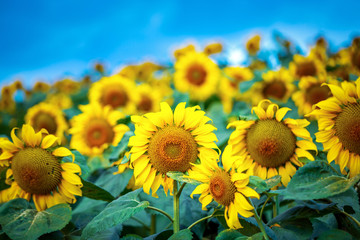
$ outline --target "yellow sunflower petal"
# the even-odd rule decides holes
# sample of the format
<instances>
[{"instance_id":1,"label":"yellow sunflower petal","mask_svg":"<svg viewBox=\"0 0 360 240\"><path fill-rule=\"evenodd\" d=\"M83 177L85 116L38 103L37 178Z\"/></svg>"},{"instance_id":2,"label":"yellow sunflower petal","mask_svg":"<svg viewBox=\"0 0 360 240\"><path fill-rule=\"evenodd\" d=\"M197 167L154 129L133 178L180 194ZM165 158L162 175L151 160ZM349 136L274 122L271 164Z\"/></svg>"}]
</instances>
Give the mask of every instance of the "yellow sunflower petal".
<instances>
[{"instance_id":1,"label":"yellow sunflower petal","mask_svg":"<svg viewBox=\"0 0 360 240\"><path fill-rule=\"evenodd\" d=\"M245 187L241 189L240 188L240 192L247 197L250 197L259 199L260 197L258 193L253 189L249 187Z\"/></svg>"},{"instance_id":2,"label":"yellow sunflower petal","mask_svg":"<svg viewBox=\"0 0 360 240\"><path fill-rule=\"evenodd\" d=\"M22 128L22 138L26 144L30 146L35 147L36 141L35 132L33 128L29 125L28 124L24 124Z\"/></svg>"},{"instance_id":3,"label":"yellow sunflower petal","mask_svg":"<svg viewBox=\"0 0 360 240\"><path fill-rule=\"evenodd\" d=\"M349 150L341 150L339 156L339 164L341 172L343 172L343 171L347 165L349 160Z\"/></svg>"},{"instance_id":4,"label":"yellow sunflower petal","mask_svg":"<svg viewBox=\"0 0 360 240\"><path fill-rule=\"evenodd\" d=\"M74 163L75 158L74 154L68 149L64 147L60 147L56 149L51 153L54 155L59 157L72 156L72 160Z\"/></svg>"},{"instance_id":5,"label":"yellow sunflower petal","mask_svg":"<svg viewBox=\"0 0 360 240\"><path fill-rule=\"evenodd\" d=\"M24 147L24 143L16 136L15 131L15 130L19 128L13 128L11 132L11 136L12 140L16 147L17 146L18 148L22 148Z\"/></svg>"},{"instance_id":6,"label":"yellow sunflower petal","mask_svg":"<svg viewBox=\"0 0 360 240\"><path fill-rule=\"evenodd\" d=\"M183 125L183 121L185 116L185 110L186 102L182 102L180 103L179 103L175 109L174 114L174 122L177 127L178 125L178 127Z\"/></svg>"},{"instance_id":7,"label":"yellow sunflower petal","mask_svg":"<svg viewBox=\"0 0 360 240\"><path fill-rule=\"evenodd\" d=\"M46 209L46 206L45 197L41 195L33 194L33 199L35 206L38 211L42 211Z\"/></svg>"},{"instance_id":8,"label":"yellow sunflower petal","mask_svg":"<svg viewBox=\"0 0 360 240\"><path fill-rule=\"evenodd\" d=\"M340 152L342 147L342 143L338 142L340 143L334 144L336 145L331 148L330 149L327 155L327 159L329 163L336 159L338 156Z\"/></svg>"},{"instance_id":9,"label":"yellow sunflower petal","mask_svg":"<svg viewBox=\"0 0 360 240\"><path fill-rule=\"evenodd\" d=\"M209 189L209 184L204 184L206 183L199 185L198 185L193 191L190 196L192 199L193 197L193 195L196 194L201 194L207 190Z\"/></svg>"},{"instance_id":10,"label":"yellow sunflower petal","mask_svg":"<svg viewBox=\"0 0 360 240\"><path fill-rule=\"evenodd\" d=\"M275 116L277 121L280 122L289 110L290 112L291 110L291 109L286 107L282 107L284 108L281 108L276 111L276 115Z\"/></svg>"},{"instance_id":11,"label":"yellow sunflower petal","mask_svg":"<svg viewBox=\"0 0 360 240\"><path fill-rule=\"evenodd\" d=\"M166 123L170 125L173 124L173 113L168 103L167 102L163 102L160 104L161 112L162 116Z\"/></svg>"},{"instance_id":12,"label":"yellow sunflower petal","mask_svg":"<svg viewBox=\"0 0 360 240\"><path fill-rule=\"evenodd\" d=\"M78 175L68 172L64 171L61 172L63 179L64 179L68 182L75 185L79 185L81 186L83 185L81 179Z\"/></svg>"},{"instance_id":13,"label":"yellow sunflower petal","mask_svg":"<svg viewBox=\"0 0 360 240\"><path fill-rule=\"evenodd\" d=\"M50 135L45 136L42 141L41 144L41 148L46 149L52 146L58 139L56 136L50 134Z\"/></svg>"},{"instance_id":14,"label":"yellow sunflower petal","mask_svg":"<svg viewBox=\"0 0 360 240\"><path fill-rule=\"evenodd\" d=\"M328 84L325 83L321 85L325 85L329 87L331 92L332 92L333 96L343 103L347 103L348 102L345 94L344 90L338 86L332 84Z\"/></svg>"},{"instance_id":15,"label":"yellow sunflower petal","mask_svg":"<svg viewBox=\"0 0 360 240\"><path fill-rule=\"evenodd\" d=\"M213 199L211 195L210 194L208 195L202 199L201 204L202 202L202 210L207 210L206 206L211 203Z\"/></svg>"}]
</instances>

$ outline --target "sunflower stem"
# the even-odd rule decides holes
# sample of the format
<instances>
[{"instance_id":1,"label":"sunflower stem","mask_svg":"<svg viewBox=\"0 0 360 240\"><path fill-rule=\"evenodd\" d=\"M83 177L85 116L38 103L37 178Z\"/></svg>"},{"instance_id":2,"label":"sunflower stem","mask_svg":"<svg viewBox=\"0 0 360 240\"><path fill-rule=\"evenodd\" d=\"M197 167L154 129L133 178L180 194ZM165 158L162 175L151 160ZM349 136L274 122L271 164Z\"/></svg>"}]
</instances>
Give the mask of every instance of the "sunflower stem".
<instances>
[{"instance_id":1,"label":"sunflower stem","mask_svg":"<svg viewBox=\"0 0 360 240\"><path fill-rule=\"evenodd\" d=\"M152 235L156 233L156 216L157 215L153 214L151 216L151 222L150 231L150 235Z\"/></svg>"},{"instance_id":2,"label":"sunflower stem","mask_svg":"<svg viewBox=\"0 0 360 240\"><path fill-rule=\"evenodd\" d=\"M173 222L173 219L169 214L162 210L155 207L149 206L147 208L158 212L163 214L165 216L172 222Z\"/></svg>"},{"instance_id":3,"label":"sunflower stem","mask_svg":"<svg viewBox=\"0 0 360 240\"><path fill-rule=\"evenodd\" d=\"M224 215L216 215L214 214L218 211L215 210L211 215L204 217L191 224L188 228L189 229L190 229L196 225L197 224L205 220L212 218L213 217L222 216Z\"/></svg>"},{"instance_id":4,"label":"sunflower stem","mask_svg":"<svg viewBox=\"0 0 360 240\"><path fill-rule=\"evenodd\" d=\"M177 194L178 196L179 199L180 197L180 196L186 184L185 181L181 186Z\"/></svg>"},{"instance_id":5,"label":"sunflower stem","mask_svg":"<svg viewBox=\"0 0 360 240\"><path fill-rule=\"evenodd\" d=\"M265 207L267 203L271 198L271 196L268 196L261 209L260 213L259 218L262 219L263 212Z\"/></svg>"},{"instance_id":6,"label":"sunflower stem","mask_svg":"<svg viewBox=\"0 0 360 240\"><path fill-rule=\"evenodd\" d=\"M179 232L180 228L180 222L179 201L179 197L180 197L178 193L178 185L177 181L174 180L173 185L174 194L173 192L174 203L173 205L174 209L174 213L173 226L173 230L174 234L178 232Z\"/></svg>"},{"instance_id":7,"label":"sunflower stem","mask_svg":"<svg viewBox=\"0 0 360 240\"><path fill-rule=\"evenodd\" d=\"M249 198L249 202L253 205L254 209L254 217L263 235L265 240L269 240L269 238L266 233L262 220L260 219L256 209L252 203L250 199Z\"/></svg>"},{"instance_id":8,"label":"sunflower stem","mask_svg":"<svg viewBox=\"0 0 360 240\"><path fill-rule=\"evenodd\" d=\"M273 218L274 218L278 215L279 205L278 195L276 195L274 196L273 207Z\"/></svg>"},{"instance_id":9,"label":"sunflower stem","mask_svg":"<svg viewBox=\"0 0 360 240\"><path fill-rule=\"evenodd\" d=\"M356 223L359 228L360 226L360 222L357 220L352 216L344 211L341 211L341 213L342 213L352 220Z\"/></svg>"}]
</instances>

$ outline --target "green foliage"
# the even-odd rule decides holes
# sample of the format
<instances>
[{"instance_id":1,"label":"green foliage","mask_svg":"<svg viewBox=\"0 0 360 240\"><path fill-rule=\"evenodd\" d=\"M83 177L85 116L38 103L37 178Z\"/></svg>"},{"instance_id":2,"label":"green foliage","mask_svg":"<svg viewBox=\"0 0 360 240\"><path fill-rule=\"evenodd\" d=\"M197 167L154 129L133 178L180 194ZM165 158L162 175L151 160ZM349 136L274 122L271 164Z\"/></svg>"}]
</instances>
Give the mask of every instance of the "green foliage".
<instances>
[{"instance_id":1,"label":"green foliage","mask_svg":"<svg viewBox=\"0 0 360 240\"><path fill-rule=\"evenodd\" d=\"M191 230L187 229L183 229L185 230L182 230L172 235L169 239L170 240L191 240L193 239L192 236Z\"/></svg>"},{"instance_id":2,"label":"green foliage","mask_svg":"<svg viewBox=\"0 0 360 240\"><path fill-rule=\"evenodd\" d=\"M239 237L243 237L243 236L239 231L232 229L226 229L219 233L217 237L216 236L216 240L234 240L238 238Z\"/></svg>"},{"instance_id":3,"label":"green foliage","mask_svg":"<svg viewBox=\"0 0 360 240\"><path fill-rule=\"evenodd\" d=\"M44 211L38 212L37 210L29 208L29 202L24 199L19 198L10 201L4 204L0 208L0 223L4 232L12 239L36 239L42 235L51 232L62 229L71 219L71 209L68 204L62 204L56 205Z\"/></svg>"},{"instance_id":4,"label":"green foliage","mask_svg":"<svg viewBox=\"0 0 360 240\"><path fill-rule=\"evenodd\" d=\"M110 193L103 189L89 182L82 179L81 180L83 184L83 187L81 188L83 196L86 197L97 200L101 200L109 202L113 201L115 199Z\"/></svg>"},{"instance_id":5,"label":"green foliage","mask_svg":"<svg viewBox=\"0 0 360 240\"><path fill-rule=\"evenodd\" d=\"M277 175L269 179L264 180L257 176L250 176L249 182L249 186L250 186L255 189L254 190L258 192L259 194L269 190L279 184L281 180L281 176L279 175Z\"/></svg>"},{"instance_id":6,"label":"green foliage","mask_svg":"<svg viewBox=\"0 0 360 240\"><path fill-rule=\"evenodd\" d=\"M181 172L168 172L167 175L169 177L176 181L188 183L194 185L198 185L202 183L196 180L192 179L186 177L187 175Z\"/></svg>"},{"instance_id":7,"label":"green foliage","mask_svg":"<svg viewBox=\"0 0 360 240\"><path fill-rule=\"evenodd\" d=\"M104 152L102 156L104 158L110 160L118 160L121 155L123 155L127 148L129 140L130 137L134 135L133 132L129 132L126 132L121 140L117 146L109 146Z\"/></svg>"},{"instance_id":8,"label":"green foliage","mask_svg":"<svg viewBox=\"0 0 360 240\"><path fill-rule=\"evenodd\" d=\"M344 192L351 188L355 183L359 181L360 175L350 179L337 175L339 174L329 165L325 162L321 161L315 161L307 164L298 170L289 183L285 191L282 192L286 200L287 199L308 200L325 198L333 196Z\"/></svg>"},{"instance_id":9,"label":"green foliage","mask_svg":"<svg viewBox=\"0 0 360 240\"><path fill-rule=\"evenodd\" d=\"M97 233L122 223L126 220L140 211L144 210L148 205L149 207L149 202L145 201L140 202L136 199L142 190L143 189L139 189L134 191L120 197L107 205L105 209L92 220L84 229L81 238L83 239L87 239L94 236Z\"/></svg>"}]
</instances>

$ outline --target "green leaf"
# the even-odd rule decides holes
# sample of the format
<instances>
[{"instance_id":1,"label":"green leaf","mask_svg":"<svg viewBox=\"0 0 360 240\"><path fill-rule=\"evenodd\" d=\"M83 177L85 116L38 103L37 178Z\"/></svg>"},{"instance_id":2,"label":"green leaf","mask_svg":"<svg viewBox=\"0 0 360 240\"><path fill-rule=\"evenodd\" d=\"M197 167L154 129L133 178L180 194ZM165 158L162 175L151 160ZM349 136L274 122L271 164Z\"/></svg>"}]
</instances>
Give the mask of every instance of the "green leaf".
<instances>
[{"instance_id":1,"label":"green leaf","mask_svg":"<svg viewBox=\"0 0 360 240\"><path fill-rule=\"evenodd\" d=\"M89 223L84 229L81 238L83 239L87 239L96 235L96 233L100 232L124 222L124 221L128 219L137 213L143 210L149 206L149 202L145 201L140 202L136 199L142 190L143 189L138 189L131 192L115 200L107 205L105 209L96 216Z\"/></svg>"},{"instance_id":2,"label":"green leaf","mask_svg":"<svg viewBox=\"0 0 360 240\"><path fill-rule=\"evenodd\" d=\"M243 237L243 236L239 231L232 229L226 229L219 233L217 237L216 236L216 240L234 240L239 237Z\"/></svg>"},{"instance_id":3,"label":"green leaf","mask_svg":"<svg viewBox=\"0 0 360 240\"><path fill-rule=\"evenodd\" d=\"M143 240L143 238L141 236L133 234L127 234L127 235L119 239L122 240Z\"/></svg>"},{"instance_id":4,"label":"green leaf","mask_svg":"<svg viewBox=\"0 0 360 240\"><path fill-rule=\"evenodd\" d=\"M190 178L185 177L187 176L187 175L181 172L177 172L173 171L174 172L167 172L167 176L173 179L174 180L181 182L183 182L188 183L194 185L198 185L202 183L198 181Z\"/></svg>"},{"instance_id":5,"label":"green leaf","mask_svg":"<svg viewBox=\"0 0 360 240\"><path fill-rule=\"evenodd\" d=\"M4 169L0 172L0 191L1 191L10 187L11 186L5 183L6 177L7 168L6 168Z\"/></svg>"},{"instance_id":6,"label":"green leaf","mask_svg":"<svg viewBox=\"0 0 360 240\"><path fill-rule=\"evenodd\" d=\"M110 160L118 160L120 155L124 153L128 146L129 138L135 134L129 130L128 132L126 132L121 140L117 146L112 146L112 145L105 150L103 154L103 157Z\"/></svg>"},{"instance_id":7,"label":"green leaf","mask_svg":"<svg viewBox=\"0 0 360 240\"><path fill-rule=\"evenodd\" d=\"M259 193L262 193L271 189L279 184L281 180L281 176L279 175L277 175L269 179L264 180L261 178L257 176L250 176L249 182L249 186L255 188L253 189Z\"/></svg>"},{"instance_id":8,"label":"green leaf","mask_svg":"<svg viewBox=\"0 0 360 240\"><path fill-rule=\"evenodd\" d=\"M331 230L324 232L316 239L321 240L335 239L339 240L352 240L353 238L351 234L345 231L338 229L331 229Z\"/></svg>"},{"instance_id":9,"label":"green leaf","mask_svg":"<svg viewBox=\"0 0 360 240\"><path fill-rule=\"evenodd\" d=\"M192 234L190 229L186 229L182 230L172 235L169 239L170 240L192 240L193 238L192 239Z\"/></svg>"},{"instance_id":10,"label":"green leaf","mask_svg":"<svg viewBox=\"0 0 360 240\"><path fill-rule=\"evenodd\" d=\"M12 239L28 239L26 240L36 239L42 235L51 232L62 229L71 219L71 209L68 204L59 204L47 209L47 210L39 212L34 209L29 209L29 202L24 199L19 198L10 201L4 204L0 208L0 223L4 232Z\"/></svg>"},{"instance_id":11,"label":"green leaf","mask_svg":"<svg viewBox=\"0 0 360 240\"><path fill-rule=\"evenodd\" d=\"M360 179L360 175L357 176L351 179L348 179L338 175L338 174L330 165L325 162L321 161L315 161L305 165L298 170L289 183L285 191L281 192L280 194L284 195L284 199L310 200L315 199L326 198L342 193L346 191L354 185Z\"/></svg>"},{"instance_id":12,"label":"green leaf","mask_svg":"<svg viewBox=\"0 0 360 240\"><path fill-rule=\"evenodd\" d=\"M281 227L273 227L272 229L275 233L276 236L278 240L289 240L287 239L296 240L306 240L311 239L313 229L312 226L311 222L307 219L303 219L300 221L291 221L281 224Z\"/></svg>"},{"instance_id":13,"label":"green leaf","mask_svg":"<svg viewBox=\"0 0 360 240\"><path fill-rule=\"evenodd\" d=\"M97 200L100 200L110 202L114 200L115 199L110 193L103 189L90 182L81 179L83 184L83 187L81 188L83 197L86 197Z\"/></svg>"}]
</instances>

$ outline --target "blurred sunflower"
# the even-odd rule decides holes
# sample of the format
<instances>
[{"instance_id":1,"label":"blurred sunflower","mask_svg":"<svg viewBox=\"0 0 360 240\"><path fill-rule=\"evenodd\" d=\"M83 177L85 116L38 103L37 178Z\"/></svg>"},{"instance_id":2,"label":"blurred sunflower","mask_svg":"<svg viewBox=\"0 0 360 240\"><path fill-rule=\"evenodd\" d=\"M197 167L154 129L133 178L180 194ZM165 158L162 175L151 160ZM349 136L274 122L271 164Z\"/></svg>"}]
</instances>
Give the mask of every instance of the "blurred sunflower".
<instances>
[{"instance_id":1,"label":"blurred sunflower","mask_svg":"<svg viewBox=\"0 0 360 240\"><path fill-rule=\"evenodd\" d=\"M94 83L91 87L89 91L89 97L90 103L97 102L104 106L108 105L114 109L120 110L126 114L132 114L137 110L135 105L138 96L134 90L136 87L135 82L123 77L119 75L114 75L110 77L104 77L99 81Z\"/></svg>"},{"instance_id":2,"label":"blurred sunflower","mask_svg":"<svg viewBox=\"0 0 360 240\"><path fill-rule=\"evenodd\" d=\"M263 81L255 82L249 91L244 94L244 99L250 99L253 105L257 105L261 100L268 99L275 100L284 103L286 103L291 95L294 91L296 87L293 83L293 78L289 71L283 68L282 68L277 71L269 71L261 75Z\"/></svg>"},{"instance_id":3,"label":"blurred sunflower","mask_svg":"<svg viewBox=\"0 0 360 240\"><path fill-rule=\"evenodd\" d=\"M148 84L144 83L139 85L138 85L136 89L138 94L139 94L139 100L136 104L137 112L139 114L143 114L149 112L156 112L160 110L159 105L163 98L162 93L160 88L155 88Z\"/></svg>"},{"instance_id":4,"label":"blurred sunflower","mask_svg":"<svg viewBox=\"0 0 360 240\"><path fill-rule=\"evenodd\" d=\"M60 109L67 109L72 107L73 105L73 104L72 100L68 94L62 93L58 93L54 94L49 94L46 99L45 101L50 104L59 108Z\"/></svg>"},{"instance_id":5,"label":"blurred sunflower","mask_svg":"<svg viewBox=\"0 0 360 240\"><path fill-rule=\"evenodd\" d=\"M64 114L58 107L51 104L42 102L29 108L25 116L25 122L29 124L33 127L35 131L39 131L43 128L47 130L51 134L55 135L57 137L62 141L64 137L64 132L67 131L68 127Z\"/></svg>"},{"instance_id":6,"label":"blurred sunflower","mask_svg":"<svg viewBox=\"0 0 360 240\"><path fill-rule=\"evenodd\" d=\"M75 81L69 78L64 78L66 79L63 79L54 83L54 88L59 92L67 94L72 94L76 93L81 89L81 85L80 82Z\"/></svg>"},{"instance_id":7,"label":"blurred sunflower","mask_svg":"<svg viewBox=\"0 0 360 240\"><path fill-rule=\"evenodd\" d=\"M233 103L235 99L237 99L240 95L240 93L239 84L244 81L248 81L252 79L254 76L251 70L247 68L237 67L227 67L223 69L224 76L221 78L219 86L219 90L218 94L222 102L224 110L226 113L230 113L233 107Z\"/></svg>"},{"instance_id":8,"label":"blurred sunflower","mask_svg":"<svg viewBox=\"0 0 360 240\"><path fill-rule=\"evenodd\" d=\"M313 110L309 115L317 117L318 121L319 132L315 133L316 141L323 143L324 151L328 151L327 158L329 163L335 160L336 163L340 165L341 172L346 173L344 170L346 166L350 173L350 178L360 173L360 77L355 84L347 82L342 83L341 87L331 84L326 84L330 89L333 95L333 97L316 104L317 109Z\"/></svg>"},{"instance_id":9,"label":"blurred sunflower","mask_svg":"<svg viewBox=\"0 0 360 240\"><path fill-rule=\"evenodd\" d=\"M199 164L194 164L191 170L189 170L189 178L196 180L202 183L196 187L190 196L193 197L194 194L201 194L199 200L202 204L202 209L206 211L206 206L214 200L219 204L225 207L224 216L229 227L233 229L242 228L242 227L239 221L238 214L246 218L250 217L255 214L251 211L255 208L247 201L246 197L256 198L260 198L259 194L254 190L247 186L249 182L249 175L234 171L233 163L237 161L239 157L231 156L231 146L227 146L222 155L222 163L224 168L220 168L215 160Z\"/></svg>"},{"instance_id":10,"label":"blurred sunflower","mask_svg":"<svg viewBox=\"0 0 360 240\"><path fill-rule=\"evenodd\" d=\"M205 112L200 110L199 106L185 108L185 102L178 104L174 112L165 101L160 104L161 111L156 113L148 113L142 116L132 116L132 120L135 124L135 136L130 137L128 145L131 147L130 163L134 169L135 185L142 185L145 192L149 194L151 188L153 196L157 196L156 192L161 184L166 194L169 189L171 195L173 191L173 180L165 174L170 171L174 171L187 172L191 167L191 163L196 162L198 158L202 162L207 160L209 156L213 156L219 154L213 149L218 149L214 141L217 141L216 135L212 132L217 129L212 125L208 123L211 119L205 116Z\"/></svg>"},{"instance_id":11,"label":"blurred sunflower","mask_svg":"<svg viewBox=\"0 0 360 240\"><path fill-rule=\"evenodd\" d=\"M0 199L5 199L10 200L20 197L29 201L32 197L37 210L41 211L61 203L76 203L75 195L80 197L82 194L81 188L83 183L80 178L81 170L77 164L69 162L62 162L61 157L71 156L74 162L74 155L65 147L50 148L56 143L57 139L54 135L48 134L44 128L36 133L30 125L24 124L21 131L22 136L20 140L15 133L16 128L12 129L11 136L13 142L8 141L0 141L0 147L4 151L0 157L1 161L7 160L10 164L10 168L6 172L6 183L11 184L10 188L6 191L2 191ZM46 134L45 138L42 134Z\"/></svg>"},{"instance_id":12,"label":"blurred sunflower","mask_svg":"<svg viewBox=\"0 0 360 240\"><path fill-rule=\"evenodd\" d=\"M259 35L255 35L246 42L246 48L249 54L252 55L257 55L255 54L259 51L260 47L260 43L261 37Z\"/></svg>"},{"instance_id":13,"label":"blurred sunflower","mask_svg":"<svg viewBox=\"0 0 360 240\"><path fill-rule=\"evenodd\" d=\"M195 52L195 46L192 44L190 44L182 48L176 49L174 52L174 56L176 60L190 52Z\"/></svg>"},{"instance_id":14,"label":"blurred sunflower","mask_svg":"<svg viewBox=\"0 0 360 240\"><path fill-rule=\"evenodd\" d=\"M78 150L81 154L92 157L101 155L105 149L106 149L111 145L117 146L125 133L130 130L125 124L117 124L117 121L124 116L120 111L112 110L110 106L103 107L98 103L95 102L87 105L80 105L79 108L82 112L82 113L72 118L70 123L72 127L69 131L72 136L70 144L70 147Z\"/></svg>"},{"instance_id":15,"label":"blurred sunflower","mask_svg":"<svg viewBox=\"0 0 360 240\"><path fill-rule=\"evenodd\" d=\"M178 60L176 61L175 66L174 80L175 88L181 92L189 92L192 99L195 100L203 101L207 99L216 92L216 88L219 81L220 76L220 72L218 67L215 62L214 62L203 53L193 52L189 52Z\"/></svg>"},{"instance_id":16,"label":"blurred sunflower","mask_svg":"<svg viewBox=\"0 0 360 240\"><path fill-rule=\"evenodd\" d=\"M305 115L311 112L313 105L332 96L330 89L326 86L321 84L328 82L335 84L339 83L336 80L331 78L328 80L324 77L317 78L309 76L310 77L303 77L298 84L299 90L292 95L292 99L297 107L298 107L298 111L299 115Z\"/></svg>"},{"instance_id":17,"label":"blurred sunflower","mask_svg":"<svg viewBox=\"0 0 360 240\"><path fill-rule=\"evenodd\" d=\"M217 54L215 53L220 53L223 49L223 47L221 43L215 42L217 43L213 43L206 45L203 52L204 52L204 54L208 55Z\"/></svg>"},{"instance_id":18,"label":"blurred sunflower","mask_svg":"<svg viewBox=\"0 0 360 240\"><path fill-rule=\"evenodd\" d=\"M324 64L316 57L312 54L307 57L300 55L296 54L295 56L294 54L293 60L289 65L289 69L292 75L297 79L301 79L302 77L306 77L311 76L315 77L319 75L324 74L325 70Z\"/></svg>"},{"instance_id":19,"label":"blurred sunflower","mask_svg":"<svg viewBox=\"0 0 360 240\"><path fill-rule=\"evenodd\" d=\"M236 127L236 129L231 135L229 139L229 143L232 147L233 155L238 156L243 156L242 163L244 168L246 166L248 175L257 175L263 179L270 178L276 175L281 175L282 184L286 186L296 171L295 165L300 167L304 164L297 159L300 157L305 157L312 161L315 157L306 150L313 150L317 151L315 144L313 143L309 132L304 128L310 124L306 119L292 119L288 118L283 120L283 118L290 109L285 107L279 109L278 105L272 103L268 100L262 100L258 106L251 109L255 112L259 119L254 121L241 120L230 123L227 127ZM297 140L297 137L303 138L305 140Z\"/></svg>"}]
</instances>

